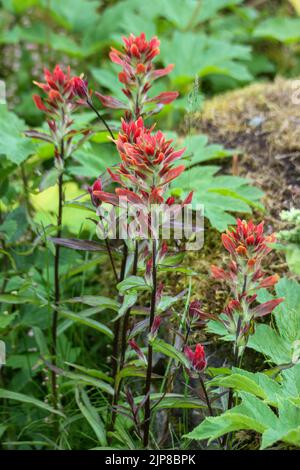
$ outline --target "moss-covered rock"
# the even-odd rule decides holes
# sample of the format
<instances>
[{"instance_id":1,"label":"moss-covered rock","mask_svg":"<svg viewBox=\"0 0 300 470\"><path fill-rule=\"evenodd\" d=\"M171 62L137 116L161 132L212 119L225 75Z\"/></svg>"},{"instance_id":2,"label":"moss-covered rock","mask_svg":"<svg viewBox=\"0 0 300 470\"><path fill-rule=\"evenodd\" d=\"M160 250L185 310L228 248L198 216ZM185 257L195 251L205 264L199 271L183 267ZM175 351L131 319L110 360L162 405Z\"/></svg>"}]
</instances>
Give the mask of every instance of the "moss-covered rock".
<instances>
[{"instance_id":1,"label":"moss-covered rock","mask_svg":"<svg viewBox=\"0 0 300 470\"><path fill-rule=\"evenodd\" d=\"M300 80L286 80L278 77L274 83L256 83L242 89L220 95L206 102L202 111L195 115L193 121L193 127L198 131L208 134L211 141L221 143L227 147L240 149L239 162L234 170L241 175L251 178L255 184L266 192L265 204L267 217L276 225L279 218L279 212L283 209L300 206Z\"/></svg>"}]
</instances>

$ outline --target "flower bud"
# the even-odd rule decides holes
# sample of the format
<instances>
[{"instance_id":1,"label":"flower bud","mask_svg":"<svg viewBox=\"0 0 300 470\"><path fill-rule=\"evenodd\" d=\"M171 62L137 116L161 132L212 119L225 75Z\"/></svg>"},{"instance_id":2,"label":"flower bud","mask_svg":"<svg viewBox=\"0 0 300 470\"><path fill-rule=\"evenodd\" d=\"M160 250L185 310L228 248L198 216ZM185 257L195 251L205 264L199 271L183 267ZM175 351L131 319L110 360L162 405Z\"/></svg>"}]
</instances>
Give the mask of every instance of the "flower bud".
<instances>
[{"instance_id":1,"label":"flower bud","mask_svg":"<svg viewBox=\"0 0 300 470\"><path fill-rule=\"evenodd\" d=\"M194 352L193 353L192 349L187 346L184 349L184 353L187 358L191 364L191 366L194 370L198 372L202 372L206 367L207 366L207 362L205 353L204 348L201 344L197 344Z\"/></svg>"}]
</instances>

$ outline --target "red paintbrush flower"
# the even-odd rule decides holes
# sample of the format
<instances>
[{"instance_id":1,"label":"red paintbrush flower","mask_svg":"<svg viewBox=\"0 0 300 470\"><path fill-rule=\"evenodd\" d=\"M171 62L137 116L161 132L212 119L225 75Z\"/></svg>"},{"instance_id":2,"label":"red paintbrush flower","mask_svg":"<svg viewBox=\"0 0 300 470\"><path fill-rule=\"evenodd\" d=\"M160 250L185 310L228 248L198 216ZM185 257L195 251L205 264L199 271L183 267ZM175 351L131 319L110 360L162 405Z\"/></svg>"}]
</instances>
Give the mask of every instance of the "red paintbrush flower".
<instances>
[{"instance_id":1,"label":"red paintbrush flower","mask_svg":"<svg viewBox=\"0 0 300 470\"><path fill-rule=\"evenodd\" d=\"M52 73L46 68L44 70L45 83L38 82L34 81L35 84L45 92L47 96L44 101L48 106L45 105L42 99L38 97L38 94L33 96L35 103L39 109L49 114L58 114L59 109L67 104L71 106L75 104L72 99L74 96L73 81L75 77L70 77L70 70L69 66L66 73L63 72L59 65L56 65Z\"/></svg>"},{"instance_id":2,"label":"red paintbrush flower","mask_svg":"<svg viewBox=\"0 0 300 470\"><path fill-rule=\"evenodd\" d=\"M257 291L262 288L269 288L274 286L278 281L280 277L276 274L265 277L265 273L262 268L263 259L269 254L272 249L268 244L275 241L275 235L265 236L263 232L264 222L256 225L251 221L248 223L237 218L237 226L231 230L222 235L222 241L225 248L230 253L230 261L226 269L215 266L211 266L211 273L215 279L226 281L230 284L231 291L233 297L224 309L222 314L219 318L229 333L234 335L236 339L235 346L240 354L243 349L246 345L248 336L254 332L254 320L259 317L269 314L283 299L281 298L272 300L256 306L252 305L257 299Z\"/></svg>"},{"instance_id":3,"label":"red paintbrush flower","mask_svg":"<svg viewBox=\"0 0 300 470\"><path fill-rule=\"evenodd\" d=\"M222 234L222 242L227 251L229 251L231 255L239 256L254 260L260 258L269 253L272 249L267 245L275 242L275 235L265 236L263 235L264 222L262 222L257 226L251 221L247 222L244 220L237 219L237 227L232 229L232 231L227 230L226 234Z\"/></svg>"},{"instance_id":4,"label":"red paintbrush flower","mask_svg":"<svg viewBox=\"0 0 300 470\"><path fill-rule=\"evenodd\" d=\"M88 188L89 194L90 192L92 204L96 207L98 207L101 202L101 199L95 195L95 193L100 192L102 192L102 183L100 179L97 179L93 184L92 186Z\"/></svg>"},{"instance_id":5,"label":"red paintbrush flower","mask_svg":"<svg viewBox=\"0 0 300 470\"><path fill-rule=\"evenodd\" d=\"M91 133L90 129L74 130L72 127L73 121L72 114L79 105L83 104L82 98L86 98L88 93L87 90L87 82L80 77L71 77L69 66L65 74L58 64L51 73L46 67L44 70L45 83L33 81L47 95L43 98L36 94L32 96L37 108L45 113L50 132L48 134L34 130L29 130L24 133L29 137L48 142L53 143L55 147L54 153L55 157L55 164L58 170L62 171L64 165L63 160L72 154L75 148L82 144ZM73 136L82 134L82 138L76 146L72 145ZM80 97L81 100L75 99Z\"/></svg>"},{"instance_id":6,"label":"red paintbrush flower","mask_svg":"<svg viewBox=\"0 0 300 470\"><path fill-rule=\"evenodd\" d=\"M187 357L193 369L199 372L201 372L206 368L207 364L207 362L204 348L201 344L197 344L194 353L191 348L187 346L185 346L184 351L185 356Z\"/></svg>"},{"instance_id":7,"label":"red paintbrush flower","mask_svg":"<svg viewBox=\"0 0 300 470\"><path fill-rule=\"evenodd\" d=\"M78 77L76 76L71 79L72 87L72 91L74 95L79 97L80 98L85 99L89 97L88 90L88 82L81 77Z\"/></svg>"},{"instance_id":8,"label":"red paintbrush flower","mask_svg":"<svg viewBox=\"0 0 300 470\"><path fill-rule=\"evenodd\" d=\"M137 120L128 122L122 121L122 130L119 134L115 142L119 153L123 163L118 168L116 174L111 173L114 180L126 186L130 183L145 191L153 190L155 188L164 187L181 174L184 169L182 165L175 168L172 167L174 162L181 157L185 149L177 151L172 147L172 140L166 140L164 134L160 131L153 133L153 128L146 128L141 117Z\"/></svg>"},{"instance_id":9,"label":"red paintbrush flower","mask_svg":"<svg viewBox=\"0 0 300 470\"><path fill-rule=\"evenodd\" d=\"M171 64L162 69L156 69L152 61L160 52L159 48L160 42L155 36L148 41L146 39L145 32L136 37L132 34L128 37L123 37L124 46L122 51L112 48L109 54L111 61L121 66L122 70L119 74L119 80L124 86L123 92L129 101L129 108L125 103L110 96L106 96L96 92L96 95L105 107L123 109L130 109L131 115L136 118L143 114L144 110L145 103L156 103L159 110L163 105L171 103L178 96L178 92L164 92L152 98L148 98L148 92L152 85L152 82L158 78L166 75L171 72L174 66Z\"/></svg>"}]
</instances>

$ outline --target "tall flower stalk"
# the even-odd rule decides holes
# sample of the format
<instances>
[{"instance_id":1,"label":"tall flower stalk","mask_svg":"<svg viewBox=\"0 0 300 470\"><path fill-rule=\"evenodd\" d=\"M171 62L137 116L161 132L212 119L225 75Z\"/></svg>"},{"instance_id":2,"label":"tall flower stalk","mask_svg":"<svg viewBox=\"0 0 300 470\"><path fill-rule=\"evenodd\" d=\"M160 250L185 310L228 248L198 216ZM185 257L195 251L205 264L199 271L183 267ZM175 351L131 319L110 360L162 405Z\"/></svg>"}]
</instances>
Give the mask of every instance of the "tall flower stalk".
<instances>
[{"instance_id":1,"label":"tall flower stalk","mask_svg":"<svg viewBox=\"0 0 300 470\"><path fill-rule=\"evenodd\" d=\"M211 269L212 276L216 279L227 282L230 286L232 296L218 319L224 326L229 334L234 335L234 365L237 365L247 344L249 336L254 332L255 326L255 321L259 318L271 313L276 306L284 300L282 298L274 299L261 304L257 305L257 293L259 289L272 287L278 282L279 278L278 274L267 276L262 266L265 259L273 249L269 245L275 242L275 238L274 234L268 235L264 235L264 223L262 222L256 226L252 221L247 222L244 220L237 219L237 227L222 234L222 242L224 247L228 252L231 257L226 269L221 268L213 265Z\"/></svg>"},{"instance_id":2,"label":"tall flower stalk","mask_svg":"<svg viewBox=\"0 0 300 470\"><path fill-rule=\"evenodd\" d=\"M88 138L90 131L85 129L79 130L74 129L72 115L82 103L78 98L77 89L80 83L83 88L85 84L80 77L71 77L69 67L65 74L57 64L52 73L46 69L44 71L45 83L34 82L47 96L43 99L37 94L33 95L34 101L38 109L44 113L49 129L49 133L40 132L35 130L26 131L26 136L53 144L54 148L54 160L57 171L57 184L58 188L57 209L57 217L56 221L57 229L56 237L61 239L63 219L63 201L64 197L63 188L63 184L65 164L66 159L71 156L75 149ZM51 348L52 362L55 367L57 360L57 335L58 313L59 305L61 300L60 281L60 245L55 243L54 266L54 277L53 281L54 289L54 306L51 329ZM57 393L56 374L52 368L51 374L52 401L55 408L57 407ZM74 143L75 135L82 138Z\"/></svg>"},{"instance_id":3,"label":"tall flower stalk","mask_svg":"<svg viewBox=\"0 0 300 470\"><path fill-rule=\"evenodd\" d=\"M155 37L147 41L144 33L137 37L131 35L127 38L123 38L124 46L122 52L112 48L109 59L123 68L119 74L119 81L124 86L122 90L127 101L123 102L113 97L95 93L101 102L103 106L115 109L123 109L125 113L121 131L118 138L114 140L121 158L122 162L116 170L108 170L112 180L119 185L114 196L103 191L97 191L92 194L99 200L117 205L119 197L127 198L130 203L141 203L144 208L154 202L162 202L162 189L155 184L155 173L152 168L157 164L154 154L161 160L163 153L157 151L157 145L163 151L171 151L170 142L166 142L161 132L155 136L151 135L152 128L146 129L142 118L160 110L166 104L170 103L178 96L178 92L165 92L151 98L147 95L154 80L168 74L173 68L173 64L163 69L156 69L153 60L159 53L159 40ZM127 346L127 337L131 307L129 307L123 318L118 320L115 325L115 336L113 352L118 362L118 366L114 368L115 375L123 368ZM145 419L144 442L148 440L150 405L150 396L145 403ZM151 381L152 357L152 349L149 343L148 350L148 365L146 383L146 388L149 392ZM156 282L153 282L149 329L150 332L155 312ZM139 253L139 239L134 242L134 256L132 274L136 276L137 272ZM112 422L113 427L116 417L116 408L119 398L120 382L115 390L113 401ZM153 240L153 249L155 253L152 258L152 277L156 280L156 242ZM145 161L147 154L146 146L152 149L152 155ZM160 162L160 170L164 169L166 174L168 168L165 163ZM140 157L136 153L140 151Z\"/></svg>"}]
</instances>

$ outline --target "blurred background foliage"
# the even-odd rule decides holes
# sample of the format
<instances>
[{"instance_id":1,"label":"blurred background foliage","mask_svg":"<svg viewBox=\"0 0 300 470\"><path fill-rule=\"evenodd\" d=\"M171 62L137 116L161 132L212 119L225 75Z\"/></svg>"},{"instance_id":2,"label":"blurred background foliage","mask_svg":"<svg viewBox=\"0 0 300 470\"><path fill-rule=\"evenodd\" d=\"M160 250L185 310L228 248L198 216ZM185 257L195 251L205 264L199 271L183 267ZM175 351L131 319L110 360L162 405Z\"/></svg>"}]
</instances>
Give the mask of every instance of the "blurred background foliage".
<instances>
[{"instance_id":1,"label":"blurred background foliage","mask_svg":"<svg viewBox=\"0 0 300 470\"><path fill-rule=\"evenodd\" d=\"M254 80L272 78L277 74L290 76L299 74L300 3L296 0L248 0L153 0L147 3L136 0L107 1L91 0L2 0L0 13L1 77L7 83L7 96L11 107L23 118L33 124L38 123L42 116L33 108L29 91L33 78L40 78L45 64L50 68L57 63L70 64L77 73L83 72L88 78L91 88L115 93L120 88L116 76L116 69L107 58L110 45L119 46L122 35L144 31L147 36L158 35L161 41L161 53L159 60L161 64L176 63L175 71L158 87L180 89L181 97L174 106L180 111L185 111L189 106L189 97L195 77L199 77L201 92L208 95L244 85ZM173 119L179 118L174 112ZM170 117L168 124L173 123Z\"/></svg>"}]
</instances>

